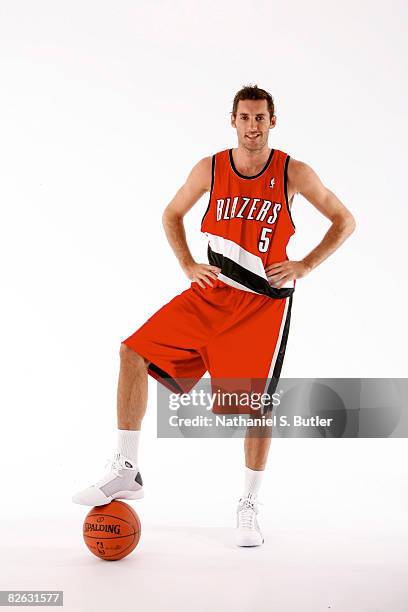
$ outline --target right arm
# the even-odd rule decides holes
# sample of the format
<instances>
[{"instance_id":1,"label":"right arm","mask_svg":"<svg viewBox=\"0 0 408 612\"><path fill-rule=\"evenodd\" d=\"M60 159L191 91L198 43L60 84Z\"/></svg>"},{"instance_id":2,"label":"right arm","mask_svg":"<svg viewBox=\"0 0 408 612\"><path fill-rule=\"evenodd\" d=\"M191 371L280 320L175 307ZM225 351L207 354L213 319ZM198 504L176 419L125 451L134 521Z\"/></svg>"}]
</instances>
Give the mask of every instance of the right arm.
<instances>
[{"instance_id":1,"label":"right arm","mask_svg":"<svg viewBox=\"0 0 408 612\"><path fill-rule=\"evenodd\" d=\"M164 210L162 220L167 239L183 270L189 279L205 288L204 281L211 286L210 278L216 279L221 268L207 264L200 264L195 262L188 247L183 221L183 217L202 196L206 192L210 191L211 185L211 177L212 157L206 157L199 161L192 169L184 185L179 189L174 197Z\"/></svg>"}]
</instances>

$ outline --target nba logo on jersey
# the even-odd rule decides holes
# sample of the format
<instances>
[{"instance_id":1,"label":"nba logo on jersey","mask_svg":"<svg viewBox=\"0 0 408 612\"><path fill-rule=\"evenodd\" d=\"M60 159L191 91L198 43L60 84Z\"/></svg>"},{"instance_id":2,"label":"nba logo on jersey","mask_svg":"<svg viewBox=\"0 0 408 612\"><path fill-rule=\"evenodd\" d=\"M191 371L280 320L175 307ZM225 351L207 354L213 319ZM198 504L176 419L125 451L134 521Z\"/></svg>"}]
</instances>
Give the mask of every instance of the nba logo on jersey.
<instances>
[{"instance_id":1,"label":"nba logo on jersey","mask_svg":"<svg viewBox=\"0 0 408 612\"><path fill-rule=\"evenodd\" d=\"M275 184L275 179L273 178L271 178L269 186L271 188L273 188Z\"/></svg>"}]
</instances>

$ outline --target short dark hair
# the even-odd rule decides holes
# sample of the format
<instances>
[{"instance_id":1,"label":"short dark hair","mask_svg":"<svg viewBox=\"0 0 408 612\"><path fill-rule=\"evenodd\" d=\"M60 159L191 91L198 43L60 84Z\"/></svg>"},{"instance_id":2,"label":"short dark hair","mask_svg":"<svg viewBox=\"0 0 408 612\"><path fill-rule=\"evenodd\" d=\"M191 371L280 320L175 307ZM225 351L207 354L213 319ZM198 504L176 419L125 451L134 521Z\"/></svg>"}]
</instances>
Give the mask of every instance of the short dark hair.
<instances>
[{"instance_id":1,"label":"short dark hair","mask_svg":"<svg viewBox=\"0 0 408 612\"><path fill-rule=\"evenodd\" d=\"M275 113L274 101L272 95L263 89L259 88L256 84L254 85L247 85L242 87L236 94L234 98L233 104L232 115L235 117L237 113L238 103L241 100L260 100L265 99L267 103L268 110L271 118Z\"/></svg>"}]
</instances>

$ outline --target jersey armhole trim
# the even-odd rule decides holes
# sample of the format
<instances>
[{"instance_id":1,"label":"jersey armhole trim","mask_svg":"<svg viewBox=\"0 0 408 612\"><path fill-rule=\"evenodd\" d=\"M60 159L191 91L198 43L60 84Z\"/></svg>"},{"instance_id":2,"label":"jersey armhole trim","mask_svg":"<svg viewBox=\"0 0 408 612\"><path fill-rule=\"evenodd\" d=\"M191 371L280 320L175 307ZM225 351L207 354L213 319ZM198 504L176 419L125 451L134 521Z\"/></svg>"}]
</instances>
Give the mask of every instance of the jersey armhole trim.
<instances>
[{"instance_id":1,"label":"jersey armhole trim","mask_svg":"<svg viewBox=\"0 0 408 612\"><path fill-rule=\"evenodd\" d=\"M290 155L287 155L285 162L284 169L284 191L286 206L290 219L294 229L296 229L296 227L293 221L292 215L290 209L288 199L287 188L287 184L288 176L287 178L288 170L288 165L290 157Z\"/></svg>"},{"instance_id":2,"label":"jersey armhole trim","mask_svg":"<svg viewBox=\"0 0 408 612\"><path fill-rule=\"evenodd\" d=\"M214 154L212 157L212 162L211 179L211 183L208 203L207 208L203 216L201 222L201 226L208 211L210 206L212 193L214 184L215 174L215 159L216 155Z\"/></svg>"}]
</instances>

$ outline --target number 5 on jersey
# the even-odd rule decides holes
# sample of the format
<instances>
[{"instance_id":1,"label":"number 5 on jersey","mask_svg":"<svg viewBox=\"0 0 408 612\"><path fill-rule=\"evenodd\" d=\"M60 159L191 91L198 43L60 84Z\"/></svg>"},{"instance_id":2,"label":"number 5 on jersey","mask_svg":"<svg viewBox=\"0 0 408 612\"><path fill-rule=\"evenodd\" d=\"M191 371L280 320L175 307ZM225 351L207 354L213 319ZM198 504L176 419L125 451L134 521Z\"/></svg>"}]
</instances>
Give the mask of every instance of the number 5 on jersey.
<instances>
[{"instance_id":1,"label":"number 5 on jersey","mask_svg":"<svg viewBox=\"0 0 408 612\"><path fill-rule=\"evenodd\" d=\"M260 252L265 253L268 251L270 242L270 234L267 234L273 231L273 228L263 227L261 231L259 240L258 244L258 248Z\"/></svg>"}]
</instances>

